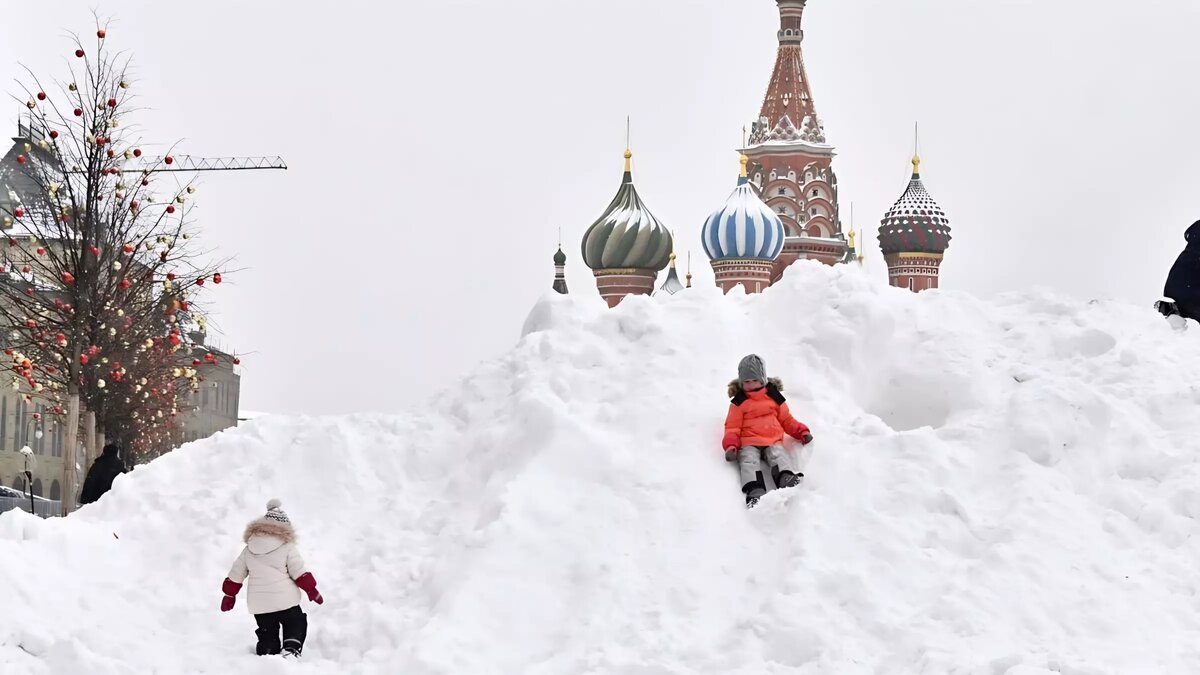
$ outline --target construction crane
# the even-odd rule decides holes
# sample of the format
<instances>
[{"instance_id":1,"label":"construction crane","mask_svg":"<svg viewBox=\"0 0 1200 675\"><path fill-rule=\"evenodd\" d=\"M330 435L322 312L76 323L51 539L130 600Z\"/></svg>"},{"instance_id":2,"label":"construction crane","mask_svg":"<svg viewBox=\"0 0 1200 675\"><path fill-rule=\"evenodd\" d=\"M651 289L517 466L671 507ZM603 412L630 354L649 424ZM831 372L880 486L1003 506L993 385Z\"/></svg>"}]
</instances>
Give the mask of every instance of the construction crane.
<instances>
[{"instance_id":1,"label":"construction crane","mask_svg":"<svg viewBox=\"0 0 1200 675\"><path fill-rule=\"evenodd\" d=\"M187 172L274 169L288 169L282 157L195 157L187 155L175 155L159 157L144 157L140 168L130 168L130 162L126 162L126 166L120 170L124 173L136 173L153 166L153 172L168 171Z\"/></svg>"},{"instance_id":2,"label":"construction crane","mask_svg":"<svg viewBox=\"0 0 1200 675\"><path fill-rule=\"evenodd\" d=\"M280 156L268 157L196 157L188 155L153 156L130 156L120 170L123 173L140 173L147 170L158 172L164 171L181 172L251 170L287 170L287 165ZM35 143L46 139L44 133L33 125L18 119L18 134L14 141L19 142L23 138ZM66 173L83 173L82 169L66 170Z\"/></svg>"}]
</instances>

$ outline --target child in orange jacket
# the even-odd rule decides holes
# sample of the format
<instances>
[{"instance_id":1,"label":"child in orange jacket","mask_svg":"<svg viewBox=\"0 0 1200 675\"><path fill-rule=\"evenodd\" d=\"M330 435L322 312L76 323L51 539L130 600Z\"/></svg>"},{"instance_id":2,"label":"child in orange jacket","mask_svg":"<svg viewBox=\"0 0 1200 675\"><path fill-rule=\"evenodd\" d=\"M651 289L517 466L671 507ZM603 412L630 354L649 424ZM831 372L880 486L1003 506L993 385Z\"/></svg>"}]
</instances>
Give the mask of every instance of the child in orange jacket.
<instances>
[{"instance_id":1,"label":"child in orange jacket","mask_svg":"<svg viewBox=\"0 0 1200 675\"><path fill-rule=\"evenodd\" d=\"M730 382L728 391L731 401L725 424L725 433L722 444L727 462L738 460L747 506L752 508L766 491L761 464L764 455L771 468L774 483L781 488L793 487L798 484L803 474L795 470L793 462L782 444L785 432L807 445L813 439L810 429L792 416L782 392L782 383L776 378L767 378L763 358L752 354L742 358L738 368L738 379Z\"/></svg>"}]
</instances>

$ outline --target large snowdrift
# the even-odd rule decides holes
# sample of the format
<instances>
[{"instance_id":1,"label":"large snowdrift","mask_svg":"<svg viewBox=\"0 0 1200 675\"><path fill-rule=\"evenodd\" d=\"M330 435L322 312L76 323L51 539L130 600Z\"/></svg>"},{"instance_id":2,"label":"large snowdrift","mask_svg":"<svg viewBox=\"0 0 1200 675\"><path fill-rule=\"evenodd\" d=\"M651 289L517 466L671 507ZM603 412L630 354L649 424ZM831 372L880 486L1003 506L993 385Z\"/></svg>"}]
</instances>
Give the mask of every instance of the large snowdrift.
<instances>
[{"instance_id":1,"label":"large snowdrift","mask_svg":"<svg viewBox=\"0 0 1200 675\"><path fill-rule=\"evenodd\" d=\"M0 672L7 673L763 673L1200 673L1200 452L1200 330L1175 331L1149 308L1032 294L985 302L956 292L907 293L868 279L858 268L798 264L775 289L750 297L700 287L669 298L632 298L610 311L590 292L539 301L516 348L406 415L333 418L267 416L169 455L118 480L111 494L67 519L43 521L12 511L0 517ZM256 657L244 592L232 613L219 613L220 583L240 547L239 532L277 496L299 530L301 548L327 600L322 607L306 602L311 634L301 663ZM749 512L718 446L727 401L723 392L740 356L759 352L818 439L801 453L808 479L788 500L775 491Z\"/></svg>"}]
</instances>

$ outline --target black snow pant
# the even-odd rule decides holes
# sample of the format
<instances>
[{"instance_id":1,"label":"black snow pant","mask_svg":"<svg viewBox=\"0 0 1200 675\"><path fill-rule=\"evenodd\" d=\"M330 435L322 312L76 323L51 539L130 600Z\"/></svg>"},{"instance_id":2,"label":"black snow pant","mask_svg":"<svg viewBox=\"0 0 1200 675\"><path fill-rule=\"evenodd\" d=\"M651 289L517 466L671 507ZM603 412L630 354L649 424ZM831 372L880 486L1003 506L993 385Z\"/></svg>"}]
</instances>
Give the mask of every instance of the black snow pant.
<instances>
[{"instance_id":1,"label":"black snow pant","mask_svg":"<svg viewBox=\"0 0 1200 675\"><path fill-rule=\"evenodd\" d=\"M254 615L258 626L255 632L258 639L256 650L257 655L276 655L281 653L281 649L299 656L302 650L307 631L307 617L298 605L297 605L286 610ZM282 646L279 638L282 627Z\"/></svg>"}]
</instances>

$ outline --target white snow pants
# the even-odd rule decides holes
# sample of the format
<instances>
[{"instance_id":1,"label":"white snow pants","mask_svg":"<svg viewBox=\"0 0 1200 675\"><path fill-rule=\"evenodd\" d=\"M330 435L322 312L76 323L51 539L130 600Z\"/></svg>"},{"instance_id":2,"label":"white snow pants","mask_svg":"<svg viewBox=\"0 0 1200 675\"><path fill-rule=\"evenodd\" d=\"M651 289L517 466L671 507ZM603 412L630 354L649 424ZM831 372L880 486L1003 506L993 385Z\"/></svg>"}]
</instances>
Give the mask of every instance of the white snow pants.
<instances>
[{"instance_id":1,"label":"white snow pants","mask_svg":"<svg viewBox=\"0 0 1200 675\"><path fill-rule=\"evenodd\" d=\"M762 460L764 456L770 468L774 482L777 486L780 475L784 472L796 473L796 468L791 457L782 444L776 444L769 446L744 446L739 450L738 459L743 492L749 497L761 496L766 490L762 465Z\"/></svg>"}]
</instances>

